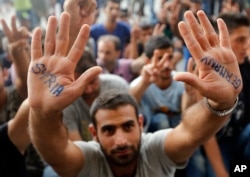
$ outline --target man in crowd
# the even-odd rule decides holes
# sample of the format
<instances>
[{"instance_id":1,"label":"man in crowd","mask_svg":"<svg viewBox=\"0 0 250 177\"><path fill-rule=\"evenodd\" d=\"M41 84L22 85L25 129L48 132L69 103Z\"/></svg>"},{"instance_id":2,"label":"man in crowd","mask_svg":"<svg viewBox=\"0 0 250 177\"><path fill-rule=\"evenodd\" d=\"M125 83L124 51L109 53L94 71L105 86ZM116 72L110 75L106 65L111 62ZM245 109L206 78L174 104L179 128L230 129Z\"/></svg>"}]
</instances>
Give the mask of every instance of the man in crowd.
<instances>
[{"instance_id":1,"label":"man in crowd","mask_svg":"<svg viewBox=\"0 0 250 177\"><path fill-rule=\"evenodd\" d=\"M242 82L236 58L231 49L227 29L222 20L218 20L220 34L218 37L202 10L197 13L201 25L196 20L192 12L188 11L185 15L186 21L179 23L180 32L195 60L199 71L199 76L188 73L180 73L174 76L176 80L183 81L196 88L205 99L192 106L184 113L182 122L174 129L163 130L152 134L142 134L142 117L138 115L137 108L128 93L122 94L115 93L110 100L110 94L102 96L94 103L91 114L93 122L93 127L91 131L96 141L74 143L68 139L67 129L62 122L62 110L79 97L90 82L98 76L101 71L101 67L94 67L88 70L77 79L74 78L75 67L81 55L84 48L89 30L89 26L83 25L75 42L67 54L69 27L70 17L68 13L61 14L58 35L55 35L57 27L55 17L49 17L46 39L54 39L45 43L43 55L41 44L41 30L36 29L33 34L30 70L28 74L28 95L30 106L30 133L32 142L45 160L62 176L164 176L173 176L175 169L183 167L196 148L217 132L225 122L237 103L237 97L242 88ZM225 72L233 76L235 80L231 80L220 72ZM213 62L221 66L219 70L209 63ZM52 83L44 82L51 77L55 78ZM196 32L204 36L200 37L194 36ZM150 163L147 159L150 159L156 163ZM51 74L44 76L44 71ZM53 52L50 47L55 48Z\"/></svg>"}]
</instances>

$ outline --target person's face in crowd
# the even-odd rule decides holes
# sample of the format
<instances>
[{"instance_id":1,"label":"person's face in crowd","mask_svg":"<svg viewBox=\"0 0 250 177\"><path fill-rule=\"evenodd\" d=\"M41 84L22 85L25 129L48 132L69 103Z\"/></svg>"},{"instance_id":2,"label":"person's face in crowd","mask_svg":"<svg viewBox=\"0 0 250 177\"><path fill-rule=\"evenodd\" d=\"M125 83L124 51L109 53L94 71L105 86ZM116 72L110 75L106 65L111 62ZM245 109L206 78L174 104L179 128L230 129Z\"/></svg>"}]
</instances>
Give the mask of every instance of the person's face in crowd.
<instances>
[{"instance_id":1,"label":"person's face in crowd","mask_svg":"<svg viewBox=\"0 0 250 177\"><path fill-rule=\"evenodd\" d=\"M102 150L110 164L116 166L123 166L130 165L136 163L139 151L140 151L141 134L143 122L143 118L140 116L138 118L132 105L123 105L114 110L106 109L100 109L96 112L95 116L96 120L96 130L92 133L95 139L100 143Z\"/></svg>"},{"instance_id":2,"label":"person's face in crowd","mask_svg":"<svg viewBox=\"0 0 250 177\"><path fill-rule=\"evenodd\" d=\"M196 12L202 9L202 4L198 2L191 2L190 5L190 10L194 13L198 13Z\"/></svg>"},{"instance_id":3,"label":"person's face in crowd","mask_svg":"<svg viewBox=\"0 0 250 177\"><path fill-rule=\"evenodd\" d=\"M250 30L247 26L244 26L237 28L233 30L230 34L230 37L231 47L235 54L237 58L239 64L241 64L243 63L245 58L247 55L247 50L249 46L249 42Z\"/></svg>"},{"instance_id":4,"label":"person's face in crowd","mask_svg":"<svg viewBox=\"0 0 250 177\"><path fill-rule=\"evenodd\" d=\"M159 22L163 24L167 24L167 12L164 7L161 7L158 12L157 14L157 18Z\"/></svg>"},{"instance_id":5,"label":"person's face in crowd","mask_svg":"<svg viewBox=\"0 0 250 177\"><path fill-rule=\"evenodd\" d=\"M83 98L83 99L87 100L91 100L95 99L99 94L101 85L100 87L100 81L99 77L97 77L89 83L86 87L82 96Z\"/></svg>"},{"instance_id":6,"label":"person's face in crowd","mask_svg":"<svg viewBox=\"0 0 250 177\"><path fill-rule=\"evenodd\" d=\"M153 28L149 28L151 27L144 29L141 30L140 35L140 41L143 42L141 43L145 45L148 40L152 35L153 31Z\"/></svg>"},{"instance_id":7,"label":"person's face in crowd","mask_svg":"<svg viewBox=\"0 0 250 177\"><path fill-rule=\"evenodd\" d=\"M163 81L168 80L172 78L171 73L173 69L173 65L172 61L173 55L173 49L171 46L170 48L164 49L157 49L159 52L159 60L161 60L161 59L166 52L169 56L169 58L164 63L163 67L160 72L160 77L161 79L159 80Z\"/></svg>"},{"instance_id":8,"label":"person's face in crowd","mask_svg":"<svg viewBox=\"0 0 250 177\"><path fill-rule=\"evenodd\" d=\"M120 10L120 5L117 3L111 2L107 2L107 4L105 8L105 11L107 19L113 22L116 21L119 16Z\"/></svg>"},{"instance_id":9,"label":"person's face in crowd","mask_svg":"<svg viewBox=\"0 0 250 177\"><path fill-rule=\"evenodd\" d=\"M221 13L232 12L240 12L240 7L239 3L231 3L231 0L225 0L222 2Z\"/></svg>"},{"instance_id":10,"label":"person's face in crowd","mask_svg":"<svg viewBox=\"0 0 250 177\"><path fill-rule=\"evenodd\" d=\"M116 50L115 48L115 44L111 41L99 41L98 44L98 54L97 52L98 57L105 66L109 66L114 64L117 60L120 55L120 50Z\"/></svg>"}]
</instances>

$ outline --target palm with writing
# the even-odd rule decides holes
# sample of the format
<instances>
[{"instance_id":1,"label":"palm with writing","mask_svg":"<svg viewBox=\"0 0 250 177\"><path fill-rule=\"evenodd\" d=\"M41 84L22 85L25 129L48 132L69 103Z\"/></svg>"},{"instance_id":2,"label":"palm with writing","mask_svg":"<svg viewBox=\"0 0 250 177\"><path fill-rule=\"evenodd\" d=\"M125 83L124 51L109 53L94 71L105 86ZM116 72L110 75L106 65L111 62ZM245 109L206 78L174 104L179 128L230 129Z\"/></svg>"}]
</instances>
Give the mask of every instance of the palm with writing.
<instances>
[{"instance_id":1,"label":"palm with writing","mask_svg":"<svg viewBox=\"0 0 250 177\"><path fill-rule=\"evenodd\" d=\"M219 30L219 36L215 31L210 22L203 11L198 11L197 15L200 22L199 24L197 20L192 12L189 11L184 14L186 21L179 22L179 29L182 36L192 56L195 61L198 71L198 77L194 74L190 73L182 73L176 74L174 78L179 81L183 81L195 88L201 95L208 98L210 103L216 108L220 109L224 109L228 108L232 105L242 88L242 82L241 77L236 58L231 48L230 44L228 31L226 26L222 19L217 19L217 23Z\"/></svg>"},{"instance_id":2,"label":"palm with writing","mask_svg":"<svg viewBox=\"0 0 250 177\"><path fill-rule=\"evenodd\" d=\"M48 112L60 112L82 94L86 85L94 79L101 71L101 67L94 67L83 73L76 81L74 77L74 73L76 65L83 51L89 35L89 26L83 25L75 42L69 51L67 52L69 41L69 31L70 15L65 12L60 16L59 30L57 34L57 21L55 17L50 17L48 21L47 31L46 33L44 45L44 51L42 50L41 41L41 30L38 28L34 31L31 48L31 61L28 76L28 94L30 105L35 110L47 113Z\"/></svg>"}]
</instances>

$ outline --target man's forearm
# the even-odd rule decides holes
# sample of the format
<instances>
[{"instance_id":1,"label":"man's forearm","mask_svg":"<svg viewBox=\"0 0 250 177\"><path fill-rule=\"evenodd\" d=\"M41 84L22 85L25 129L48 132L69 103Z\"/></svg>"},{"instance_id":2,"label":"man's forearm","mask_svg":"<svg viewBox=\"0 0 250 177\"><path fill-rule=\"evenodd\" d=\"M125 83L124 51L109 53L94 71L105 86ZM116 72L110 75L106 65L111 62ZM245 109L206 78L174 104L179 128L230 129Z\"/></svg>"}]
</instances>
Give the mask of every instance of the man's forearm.
<instances>
[{"instance_id":1,"label":"man's forearm","mask_svg":"<svg viewBox=\"0 0 250 177\"><path fill-rule=\"evenodd\" d=\"M53 164L57 164L59 160L58 157L63 157L62 154L64 151L66 147L68 140L68 135L67 130L62 121L62 113L56 113L52 115L46 115L37 111L31 108L30 113L30 119L29 117L30 125L30 137L32 141L36 148L47 162Z\"/></svg>"},{"instance_id":2,"label":"man's forearm","mask_svg":"<svg viewBox=\"0 0 250 177\"><path fill-rule=\"evenodd\" d=\"M217 116L208 109L203 99L197 103L187 109L183 114L182 122L172 131L166 140L167 153L173 161L178 163L186 161L192 154L195 150L217 132L223 125L228 118L228 116L221 117Z\"/></svg>"},{"instance_id":3,"label":"man's forearm","mask_svg":"<svg viewBox=\"0 0 250 177\"><path fill-rule=\"evenodd\" d=\"M136 86L130 87L130 94L134 96L136 99L139 104L144 93L150 84L149 82L144 82L142 78Z\"/></svg>"}]
</instances>

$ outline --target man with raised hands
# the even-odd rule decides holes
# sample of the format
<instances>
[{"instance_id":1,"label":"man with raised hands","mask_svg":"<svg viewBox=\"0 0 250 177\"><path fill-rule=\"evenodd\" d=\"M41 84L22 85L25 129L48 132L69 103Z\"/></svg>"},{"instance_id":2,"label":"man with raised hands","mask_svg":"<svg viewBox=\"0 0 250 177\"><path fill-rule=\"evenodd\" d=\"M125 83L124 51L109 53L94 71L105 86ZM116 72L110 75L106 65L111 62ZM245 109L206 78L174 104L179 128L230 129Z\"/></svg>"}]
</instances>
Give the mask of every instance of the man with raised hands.
<instances>
[{"instance_id":1,"label":"man with raised hands","mask_svg":"<svg viewBox=\"0 0 250 177\"><path fill-rule=\"evenodd\" d=\"M222 19L217 20L220 32L218 37L203 10L197 13L200 25L191 11L185 13L186 20L179 23L179 30L195 61L199 75L185 72L176 74L174 79L184 82L194 87L205 98L184 112L182 121L176 128L158 131L153 134L142 134L143 117L137 114L137 108L128 93L115 95L111 99L108 94L100 97L95 103L91 113L93 120L93 126L90 130L95 140L90 142L73 142L68 139L68 133L62 121L62 110L80 96L86 87L102 70L98 67L94 67L88 70L75 81L74 76L75 68L88 38L89 30L88 25L83 25L71 49L67 52L69 41L69 29L70 15L62 12L57 35L57 25L55 17L49 17L43 52L41 44L41 29L36 29L33 34L31 52L31 61L28 76L28 96L30 107L30 131L31 139L35 146L42 156L57 172L61 176L113 176L118 177L123 176L173 176L176 168L183 168L194 150L219 130L225 122L237 103L237 97L242 88L242 82L236 58L230 46L228 31ZM110 100L121 99L125 97L125 101L121 102L115 107L109 107Z\"/></svg>"}]
</instances>

